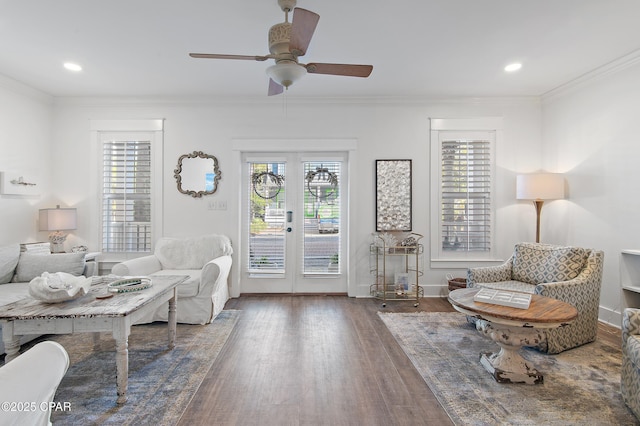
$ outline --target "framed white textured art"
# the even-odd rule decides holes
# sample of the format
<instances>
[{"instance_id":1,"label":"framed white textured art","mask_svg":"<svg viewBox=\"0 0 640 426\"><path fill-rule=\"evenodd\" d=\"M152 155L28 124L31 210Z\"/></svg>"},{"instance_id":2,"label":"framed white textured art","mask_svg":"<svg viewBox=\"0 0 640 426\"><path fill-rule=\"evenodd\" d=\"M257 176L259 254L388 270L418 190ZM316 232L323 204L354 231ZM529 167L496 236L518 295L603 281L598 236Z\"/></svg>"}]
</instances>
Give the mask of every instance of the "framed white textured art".
<instances>
[{"instance_id":1,"label":"framed white textured art","mask_svg":"<svg viewBox=\"0 0 640 426\"><path fill-rule=\"evenodd\" d=\"M376 231L380 232L385 231L412 231L412 161L407 159L397 159L395 160L376 160Z\"/></svg>"},{"instance_id":2,"label":"framed white textured art","mask_svg":"<svg viewBox=\"0 0 640 426\"><path fill-rule=\"evenodd\" d=\"M32 174L24 174L16 172L0 172L0 194L5 195L28 195L32 196L39 195L40 191L36 177Z\"/></svg>"}]
</instances>

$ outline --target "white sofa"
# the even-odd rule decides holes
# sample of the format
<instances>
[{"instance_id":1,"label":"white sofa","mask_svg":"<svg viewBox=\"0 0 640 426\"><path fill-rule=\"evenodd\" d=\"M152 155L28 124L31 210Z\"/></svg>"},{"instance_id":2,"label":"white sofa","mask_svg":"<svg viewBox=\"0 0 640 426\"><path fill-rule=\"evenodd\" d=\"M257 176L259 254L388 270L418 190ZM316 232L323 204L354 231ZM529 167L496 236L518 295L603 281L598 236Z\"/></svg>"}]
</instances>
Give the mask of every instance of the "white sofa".
<instances>
[{"instance_id":1,"label":"white sofa","mask_svg":"<svg viewBox=\"0 0 640 426\"><path fill-rule=\"evenodd\" d=\"M31 280L45 272L65 272L77 275L93 276L95 271L95 262L85 262L85 253L39 254L20 253L19 243L0 247L0 311L6 305L29 296L28 285ZM21 337L21 345L39 336L31 335ZM4 345L1 338L2 327L0 323L0 354L4 353Z\"/></svg>"},{"instance_id":2,"label":"white sofa","mask_svg":"<svg viewBox=\"0 0 640 426\"><path fill-rule=\"evenodd\" d=\"M232 263L231 255L233 251L229 237L222 235L206 235L199 237L179 239L175 238L161 238L156 243L154 254L122 262L113 266L111 274L119 276L186 275L190 277L178 286L177 321L181 323L194 324L209 324L223 308L229 297L228 278ZM140 320L138 323L147 323L155 321L167 321L168 307L164 305Z\"/></svg>"}]
</instances>

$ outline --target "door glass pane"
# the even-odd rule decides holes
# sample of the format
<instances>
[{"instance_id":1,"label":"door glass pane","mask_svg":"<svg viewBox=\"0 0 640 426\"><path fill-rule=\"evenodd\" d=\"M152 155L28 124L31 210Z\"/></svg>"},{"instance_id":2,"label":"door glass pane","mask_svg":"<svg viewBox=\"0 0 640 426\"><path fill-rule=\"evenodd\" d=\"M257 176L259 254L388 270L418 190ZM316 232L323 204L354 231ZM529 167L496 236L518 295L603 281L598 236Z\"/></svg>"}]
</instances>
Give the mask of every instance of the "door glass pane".
<instances>
[{"instance_id":1,"label":"door glass pane","mask_svg":"<svg viewBox=\"0 0 640 426\"><path fill-rule=\"evenodd\" d=\"M312 162L303 162L304 172L303 200L304 220L303 255L303 274L340 274L340 180L340 162Z\"/></svg>"},{"instance_id":2,"label":"door glass pane","mask_svg":"<svg viewBox=\"0 0 640 426\"><path fill-rule=\"evenodd\" d=\"M250 220L249 227L249 258L247 264L250 273L284 273L285 265L285 235L286 229L285 216L285 163L249 163L249 200L248 204L249 208L248 216Z\"/></svg>"}]
</instances>

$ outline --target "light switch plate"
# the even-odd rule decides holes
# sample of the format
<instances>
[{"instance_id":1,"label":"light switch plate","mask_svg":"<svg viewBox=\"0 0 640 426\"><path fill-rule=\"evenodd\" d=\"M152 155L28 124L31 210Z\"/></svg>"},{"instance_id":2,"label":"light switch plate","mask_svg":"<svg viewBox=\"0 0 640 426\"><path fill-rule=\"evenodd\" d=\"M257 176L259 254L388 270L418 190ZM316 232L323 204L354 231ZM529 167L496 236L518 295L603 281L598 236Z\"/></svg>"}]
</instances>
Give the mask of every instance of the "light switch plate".
<instances>
[{"instance_id":1,"label":"light switch plate","mask_svg":"<svg viewBox=\"0 0 640 426\"><path fill-rule=\"evenodd\" d=\"M211 210L226 210L227 208L227 201L225 200L210 200L212 201L208 201L208 209Z\"/></svg>"}]
</instances>

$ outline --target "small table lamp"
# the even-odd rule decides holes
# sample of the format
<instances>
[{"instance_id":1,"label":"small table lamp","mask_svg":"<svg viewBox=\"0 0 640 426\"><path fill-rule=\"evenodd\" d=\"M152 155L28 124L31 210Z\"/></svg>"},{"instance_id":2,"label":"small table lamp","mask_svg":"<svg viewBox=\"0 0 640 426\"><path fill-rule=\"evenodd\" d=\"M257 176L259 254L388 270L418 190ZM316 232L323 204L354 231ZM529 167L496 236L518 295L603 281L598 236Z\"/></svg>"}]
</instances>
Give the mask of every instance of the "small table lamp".
<instances>
[{"instance_id":1,"label":"small table lamp","mask_svg":"<svg viewBox=\"0 0 640 426\"><path fill-rule=\"evenodd\" d=\"M71 230L75 230L77 226L77 210L74 208L61 208L58 204L56 208L42 209L39 210L39 229L42 231L52 231L48 237L51 244L51 249L52 253L60 253L65 251L63 245L67 235L61 231Z\"/></svg>"},{"instance_id":2,"label":"small table lamp","mask_svg":"<svg viewBox=\"0 0 640 426\"><path fill-rule=\"evenodd\" d=\"M518 175L516 187L517 193L517 199L522 200L532 200L536 209L537 218L536 227L536 243L540 243L540 216L544 200L564 199L564 178L562 174L552 173L533 173L535 174Z\"/></svg>"}]
</instances>

